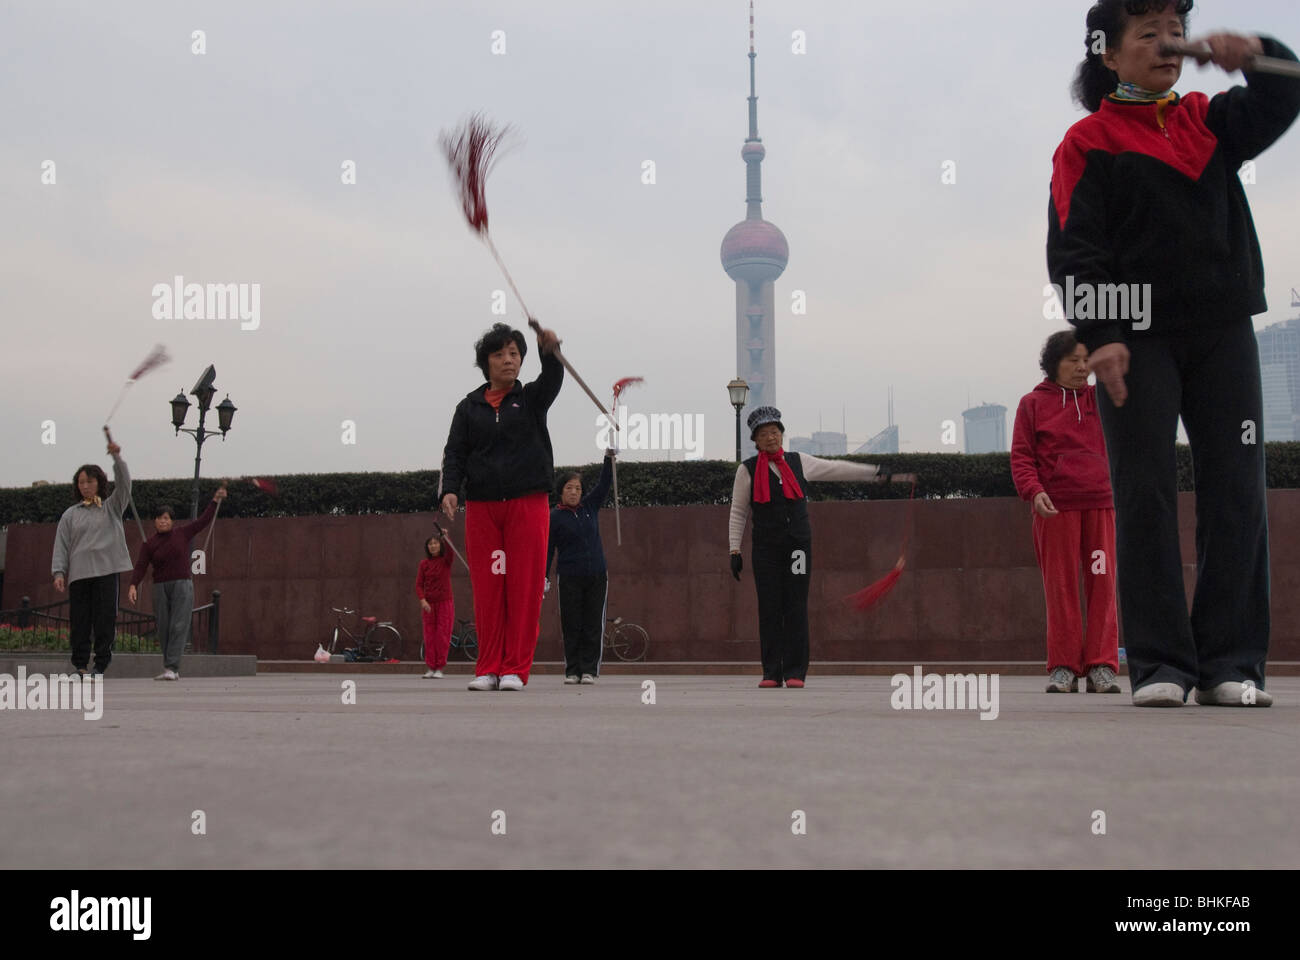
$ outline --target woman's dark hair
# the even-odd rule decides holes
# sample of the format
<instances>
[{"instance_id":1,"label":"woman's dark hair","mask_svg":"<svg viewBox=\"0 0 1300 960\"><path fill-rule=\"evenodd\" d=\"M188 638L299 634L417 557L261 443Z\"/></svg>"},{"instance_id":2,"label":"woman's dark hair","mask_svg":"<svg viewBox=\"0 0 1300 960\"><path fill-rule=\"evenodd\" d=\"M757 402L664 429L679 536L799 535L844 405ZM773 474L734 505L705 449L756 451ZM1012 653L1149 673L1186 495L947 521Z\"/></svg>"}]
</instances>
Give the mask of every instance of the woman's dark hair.
<instances>
[{"instance_id":1,"label":"woman's dark hair","mask_svg":"<svg viewBox=\"0 0 1300 960\"><path fill-rule=\"evenodd\" d=\"M426 555L430 560L434 556L429 549L429 540L439 540L440 546L440 551L445 551L446 547L442 542L443 538L440 531L439 533L426 538L423 545Z\"/></svg>"},{"instance_id":2,"label":"woman's dark hair","mask_svg":"<svg viewBox=\"0 0 1300 960\"><path fill-rule=\"evenodd\" d=\"M1053 334L1047 338L1040 355L1040 367L1048 380L1056 381L1060 362L1066 357L1072 354L1078 346L1078 342L1073 331L1065 330Z\"/></svg>"},{"instance_id":3,"label":"woman's dark hair","mask_svg":"<svg viewBox=\"0 0 1300 960\"><path fill-rule=\"evenodd\" d=\"M174 520L175 516L174 512L171 506L167 504L160 504L155 510L153 515L155 519L164 515Z\"/></svg>"},{"instance_id":4,"label":"woman's dark hair","mask_svg":"<svg viewBox=\"0 0 1300 960\"><path fill-rule=\"evenodd\" d=\"M558 475L555 488L555 498L558 503L562 503L562 496L564 488L570 481L576 478L581 482L581 473L574 471L567 471Z\"/></svg>"},{"instance_id":5,"label":"woman's dark hair","mask_svg":"<svg viewBox=\"0 0 1300 960\"><path fill-rule=\"evenodd\" d=\"M1106 49L1116 49L1121 42L1130 17L1160 11L1172 5L1176 14L1180 16L1186 33L1188 16L1195 0L1098 0L1088 12L1086 19L1087 33L1085 39L1086 56L1079 66L1072 87L1073 98L1091 113L1098 110L1104 97L1116 90L1119 77L1103 63L1103 53L1095 52L1096 40L1100 38Z\"/></svg>"},{"instance_id":6,"label":"woman's dark hair","mask_svg":"<svg viewBox=\"0 0 1300 960\"><path fill-rule=\"evenodd\" d=\"M495 323L475 344L475 362L486 380L490 380L488 359L490 355L502 349L513 340L519 351L521 363L527 352L527 347L523 333L503 323Z\"/></svg>"},{"instance_id":7,"label":"woman's dark hair","mask_svg":"<svg viewBox=\"0 0 1300 960\"><path fill-rule=\"evenodd\" d=\"M78 484L79 477L83 473L97 481L98 485L96 493L102 499L107 498L108 481L105 473L101 467L95 464L83 464L74 474L73 483L74 501L79 502L83 499Z\"/></svg>"}]
</instances>

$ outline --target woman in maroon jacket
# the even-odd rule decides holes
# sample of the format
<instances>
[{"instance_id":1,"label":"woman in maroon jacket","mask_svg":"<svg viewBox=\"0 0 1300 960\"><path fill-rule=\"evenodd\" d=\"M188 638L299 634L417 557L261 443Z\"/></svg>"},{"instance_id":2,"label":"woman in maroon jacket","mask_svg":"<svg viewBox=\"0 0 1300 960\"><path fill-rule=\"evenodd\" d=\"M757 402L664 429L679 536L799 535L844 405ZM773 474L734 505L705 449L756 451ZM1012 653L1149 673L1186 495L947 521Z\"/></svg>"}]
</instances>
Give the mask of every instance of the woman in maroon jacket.
<instances>
[{"instance_id":1,"label":"woman in maroon jacket","mask_svg":"<svg viewBox=\"0 0 1300 960\"><path fill-rule=\"evenodd\" d=\"M1097 411L1094 386L1088 386L1088 353L1069 330L1048 337L1039 359L1046 378L1018 403L1010 463L1018 494L1033 505L1033 535L1047 603L1048 692L1077 692L1078 678L1086 673L1088 692L1117 693L1118 641L1115 582L1115 523L1105 443ZM1087 611L1086 632L1079 604L1079 577L1082 564Z\"/></svg>"},{"instance_id":2,"label":"woman in maroon jacket","mask_svg":"<svg viewBox=\"0 0 1300 960\"><path fill-rule=\"evenodd\" d=\"M159 506L155 520L156 534L142 544L128 592L128 601L134 605L138 602L137 587L151 566L154 580L154 608L160 650L163 656L164 670L155 680L178 681L180 659L189 640L194 598L191 570L190 540L212 522L220 502L226 498L227 491L224 484L216 493L205 511L195 521L175 526L170 506Z\"/></svg>"}]
</instances>

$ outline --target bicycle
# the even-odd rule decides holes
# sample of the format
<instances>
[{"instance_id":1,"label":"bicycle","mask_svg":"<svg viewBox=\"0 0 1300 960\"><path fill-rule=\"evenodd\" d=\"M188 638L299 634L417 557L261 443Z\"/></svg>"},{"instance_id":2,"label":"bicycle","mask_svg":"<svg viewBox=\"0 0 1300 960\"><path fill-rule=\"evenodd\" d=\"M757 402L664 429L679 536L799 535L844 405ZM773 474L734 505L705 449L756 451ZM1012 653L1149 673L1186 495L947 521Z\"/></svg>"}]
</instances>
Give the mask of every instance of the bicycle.
<instances>
[{"instance_id":1,"label":"bicycle","mask_svg":"<svg viewBox=\"0 0 1300 960\"><path fill-rule=\"evenodd\" d=\"M615 618L606 618L606 627L602 642L604 647L610 649L621 660L630 662L641 660L647 654L649 637L647 631L639 625L625 621L620 617Z\"/></svg>"},{"instance_id":2,"label":"bicycle","mask_svg":"<svg viewBox=\"0 0 1300 960\"><path fill-rule=\"evenodd\" d=\"M343 623L343 617L356 614L355 610L343 608L331 608L337 615L328 652L334 655L336 646L342 635L355 644L354 650L358 661L381 661L391 659L401 660L402 644L401 635L391 622L378 620L374 617L359 617L360 622L366 626L364 632L359 636L351 632Z\"/></svg>"},{"instance_id":3,"label":"bicycle","mask_svg":"<svg viewBox=\"0 0 1300 960\"><path fill-rule=\"evenodd\" d=\"M475 626L471 620L457 618L456 627L451 636L451 648L464 651L467 661L476 662L478 654L478 646ZM422 638L420 646L420 660L425 661L425 646Z\"/></svg>"}]
</instances>

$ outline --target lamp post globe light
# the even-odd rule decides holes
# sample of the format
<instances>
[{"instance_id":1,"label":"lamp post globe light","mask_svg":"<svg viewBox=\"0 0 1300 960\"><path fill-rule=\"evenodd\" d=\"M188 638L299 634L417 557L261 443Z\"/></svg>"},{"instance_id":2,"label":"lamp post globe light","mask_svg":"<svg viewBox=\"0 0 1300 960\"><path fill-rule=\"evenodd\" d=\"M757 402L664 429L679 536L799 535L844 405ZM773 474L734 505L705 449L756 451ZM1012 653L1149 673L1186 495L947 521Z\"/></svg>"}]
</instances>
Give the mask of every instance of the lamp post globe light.
<instances>
[{"instance_id":1,"label":"lamp post globe light","mask_svg":"<svg viewBox=\"0 0 1300 960\"><path fill-rule=\"evenodd\" d=\"M747 401L749 390L748 384L742 379L737 378L732 380L727 386L731 404L735 409L736 423L735 446L737 463L741 461L741 412Z\"/></svg>"},{"instance_id":2,"label":"lamp post globe light","mask_svg":"<svg viewBox=\"0 0 1300 960\"><path fill-rule=\"evenodd\" d=\"M178 436L181 431L190 434L196 441L195 467L191 491L191 520L198 517L199 481L201 465L201 450L204 440L216 432L205 428L206 415L216 392L214 367L209 365L189 393L197 398L199 407L199 423L196 429L185 428L184 423L191 404L181 392L170 403L172 410L172 423ZM237 409L227 396L217 407L218 427L223 439L232 426L233 416Z\"/></svg>"}]
</instances>

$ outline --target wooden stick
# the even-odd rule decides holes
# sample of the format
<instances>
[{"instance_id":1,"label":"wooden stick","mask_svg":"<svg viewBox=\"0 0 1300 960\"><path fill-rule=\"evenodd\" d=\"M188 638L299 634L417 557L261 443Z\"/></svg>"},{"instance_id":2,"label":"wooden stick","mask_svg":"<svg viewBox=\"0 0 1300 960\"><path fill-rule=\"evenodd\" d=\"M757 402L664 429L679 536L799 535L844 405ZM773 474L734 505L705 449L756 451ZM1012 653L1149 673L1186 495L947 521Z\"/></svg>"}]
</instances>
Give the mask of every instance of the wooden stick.
<instances>
[{"instance_id":1,"label":"wooden stick","mask_svg":"<svg viewBox=\"0 0 1300 960\"><path fill-rule=\"evenodd\" d=\"M555 356L606 417L615 430L619 429L618 423L610 411L606 410L601 402L565 358L557 345L553 351ZM615 501L616 531L617 543L621 547L621 520L616 467L616 463L612 466L613 474L612 478ZM540 333L542 329L537 320L529 316L528 323L535 332Z\"/></svg>"},{"instance_id":2,"label":"wooden stick","mask_svg":"<svg viewBox=\"0 0 1300 960\"><path fill-rule=\"evenodd\" d=\"M616 533L617 541L617 545L621 546L621 522L619 508L619 500L617 474L617 461L616 456L611 459L612 482L615 499Z\"/></svg>"},{"instance_id":3,"label":"wooden stick","mask_svg":"<svg viewBox=\"0 0 1300 960\"><path fill-rule=\"evenodd\" d=\"M606 417L611 423L616 431L620 428L608 409L603 407L602 403L563 355L557 344L553 351L555 356ZM528 322L530 327L540 335L542 328L537 320L529 315Z\"/></svg>"},{"instance_id":4,"label":"wooden stick","mask_svg":"<svg viewBox=\"0 0 1300 960\"><path fill-rule=\"evenodd\" d=\"M1255 54L1242 69L1252 72L1259 72L1291 77L1300 78L1300 63L1285 59ZM1160 51L1161 56L1181 56L1194 58L1202 66L1211 61L1212 55L1209 48L1201 45L1184 43L1172 43L1161 46Z\"/></svg>"}]
</instances>

